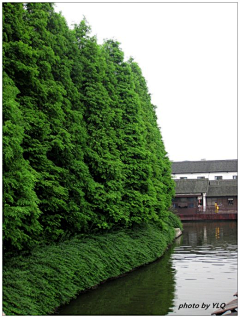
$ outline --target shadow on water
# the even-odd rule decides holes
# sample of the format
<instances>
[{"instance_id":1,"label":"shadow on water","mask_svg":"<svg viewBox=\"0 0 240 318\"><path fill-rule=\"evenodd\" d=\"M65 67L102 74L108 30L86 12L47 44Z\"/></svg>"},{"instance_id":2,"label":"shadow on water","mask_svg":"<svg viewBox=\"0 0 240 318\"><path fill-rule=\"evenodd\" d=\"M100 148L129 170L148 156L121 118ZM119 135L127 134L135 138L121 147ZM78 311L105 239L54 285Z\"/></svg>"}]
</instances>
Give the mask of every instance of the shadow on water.
<instances>
[{"instance_id":1,"label":"shadow on water","mask_svg":"<svg viewBox=\"0 0 240 318\"><path fill-rule=\"evenodd\" d=\"M137 269L118 279L108 281L97 288L81 294L67 305L59 308L55 315L209 315L213 312L212 303L230 301L232 296L237 290L237 225L236 221L213 222L198 222L184 223L184 232L165 253L163 257L152 263ZM198 309L179 309L179 305L186 303L195 303L199 305ZM202 309L202 304L208 302L209 304L208 310Z\"/></svg>"},{"instance_id":2,"label":"shadow on water","mask_svg":"<svg viewBox=\"0 0 240 318\"><path fill-rule=\"evenodd\" d=\"M171 260L170 258L174 247L172 245L166 252L163 257L152 263L139 268L134 271L127 274L127 275L114 280L109 281L95 289L79 295L77 299L71 301L68 305L61 307L55 315L140 315L165 315L172 309L169 309L173 306L174 288L174 277L175 271L172 267Z\"/></svg>"}]
</instances>

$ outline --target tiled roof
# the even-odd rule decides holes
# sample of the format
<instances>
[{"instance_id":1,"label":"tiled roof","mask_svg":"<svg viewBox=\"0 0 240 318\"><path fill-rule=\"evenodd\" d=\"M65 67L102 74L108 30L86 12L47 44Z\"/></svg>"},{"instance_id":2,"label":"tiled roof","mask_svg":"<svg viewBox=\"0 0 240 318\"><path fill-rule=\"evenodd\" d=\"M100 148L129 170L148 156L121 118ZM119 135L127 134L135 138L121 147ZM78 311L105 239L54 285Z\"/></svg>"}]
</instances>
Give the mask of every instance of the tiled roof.
<instances>
[{"instance_id":1,"label":"tiled roof","mask_svg":"<svg viewBox=\"0 0 240 318\"><path fill-rule=\"evenodd\" d=\"M175 189L176 195L179 194L191 194L202 193L206 193L208 189L208 185L209 181L208 179L181 179L177 180L174 180L176 184L176 188Z\"/></svg>"},{"instance_id":2,"label":"tiled roof","mask_svg":"<svg viewBox=\"0 0 240 318\"><path fill-rule=\"evenodd\" d=\"M207 197L231 196L237 196L238 194L238 184L237 180L218 180L210 181L207 179L177 179L173 181L175 181L176 185L175 191L176 195L183 194L194 194L207 193Z\"/></svg>"},{"instance_id":3,"label":"tiled roof","mask_svg":"<svg viewBox=\"0 0 240 318\"><path fill-rule=\"evenodd\" d=\"M217 180L215 181L210 181L210 184L208 190L207 196L210 197L229 196L237 196L238 194L238 185L237 180Z\"/></svg>"},{"instance_id":4,"label":"tiled roof","mask_svg":"<svg viewBox=\"0 0 240 318\"><path fill-rule=\"evenodd\" d=\"M172 174L177 174L196 173L201 173L222 172L237 172L238 170L238 161L237 159L234 159L230 160L213 160L191 161L172 162Z\"/></svg>"}]
</instances>

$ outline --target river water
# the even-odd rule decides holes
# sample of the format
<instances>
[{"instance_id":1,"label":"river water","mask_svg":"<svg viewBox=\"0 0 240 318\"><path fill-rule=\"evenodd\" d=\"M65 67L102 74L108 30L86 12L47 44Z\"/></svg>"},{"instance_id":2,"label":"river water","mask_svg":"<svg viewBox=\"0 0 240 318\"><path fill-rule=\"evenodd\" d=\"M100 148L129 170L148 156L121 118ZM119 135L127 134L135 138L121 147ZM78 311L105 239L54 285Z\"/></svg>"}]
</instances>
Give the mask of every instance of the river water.
<instances>
[{"instance_id":1,"label":"river water","mask_svg":"<svg viewBox=\"0 0 240 318\"><path fill-rule=\"evenodd\" d=\"M162 258L148 265L142 267L120 278L106 282L95 289L79 295L76 299L71 301L68 305L61 307L55 315L176 315L209 315L224 303L234 299L233 295L237 290L237 221L232 221L196 222L184 223L184 232L166 252Z\"/></svg>"}]
</instances>

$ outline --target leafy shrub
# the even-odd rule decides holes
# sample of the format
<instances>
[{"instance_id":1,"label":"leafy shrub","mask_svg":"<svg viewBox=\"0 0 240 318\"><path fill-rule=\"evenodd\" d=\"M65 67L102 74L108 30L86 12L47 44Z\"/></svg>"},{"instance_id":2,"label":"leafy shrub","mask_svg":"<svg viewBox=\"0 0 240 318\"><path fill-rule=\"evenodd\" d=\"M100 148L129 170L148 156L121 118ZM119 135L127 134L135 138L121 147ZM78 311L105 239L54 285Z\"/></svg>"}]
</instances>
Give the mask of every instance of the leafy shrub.
<instances>
[{"instance_id":1,"label":"leafy shrub","mask_svg":"<svg viewBox=\"0 0 240 318\"><path fill-rule=\"evenodd\" d=\"M170 211L169 212L167 218L166 218L163 220L167 223L168 227L169 225L175 228L180 228L182 231L183 227L183 226L179 217L179 216Z\"/></svg>"}]
</instances>

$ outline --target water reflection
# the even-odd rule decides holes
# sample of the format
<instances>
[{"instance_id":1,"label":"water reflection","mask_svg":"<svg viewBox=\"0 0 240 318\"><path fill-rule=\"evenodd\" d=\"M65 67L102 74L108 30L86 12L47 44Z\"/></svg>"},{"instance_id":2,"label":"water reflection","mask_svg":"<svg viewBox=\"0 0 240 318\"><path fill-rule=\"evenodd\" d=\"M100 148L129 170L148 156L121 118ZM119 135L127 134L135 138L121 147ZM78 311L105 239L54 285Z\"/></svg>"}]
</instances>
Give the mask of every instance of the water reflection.
<instances>
[{"instance_id":1,"label":"water reflection","mask_svg":"<svg viewBox=\"0 0 240 318\"><path fill-rule=\"evenodd\" d=\"M57 315L173 315L209 315L214 311L211 303L230 301L237 290L237 229L236 222L201 222L184 224L184 235L178 238L175 243L164 255L160 260L140 268L118 279L107 282L96 289L82 294L66 306L59 309ZM197 304L200 308L187 308L179 309L180 304ZM203 304L209 304L208 309L202 308Z\"/></svg>"},{"instance_id":2,"label":"water reflection","mask_svg":"<svg viewBox=\"0 0 240 318\"><path fill-rule=\"evenodd\" d=\"M184 223L184 234L181 238L181 243L176 246L171 258L173 267L176 271L175 282L176 280L174 304L173 309L169 314L176 315L209 315L214 311L213 304L218 303L227 302L233 299L232 295L237 291L237 227L236 222L211 222L207 223ZM189 308L183 304L190 305L195 303L196 308ZM206 308L205 304L208 304L208 308Z\"/></svg>"},{"instance_id":3,"label":"water reflection","mask_svg":"<svg viewBox=\"0 0 240 318\"><path fill-rule=\"evenodd\" d=\"M216 227L215 232L215 236L218 240L220 237L220 228L218 227Z\"/></svg>"},{"instance_id":4,"label":"water reflection","mask_svg":"<svg viewBox=\"0 0 240 318\"><path fill-rule=\"evenodd\" d=\"M100 286L96 289L80 295L77 299L73 300L68 306L61 308L57 314L64 315L166 315L171 307L173 306L174 290L174 281L175 269L174 269L170 258L174 247L171 247L160 260L140 268L120 278L108 282Z\"/></svg>"}]
</instances>

